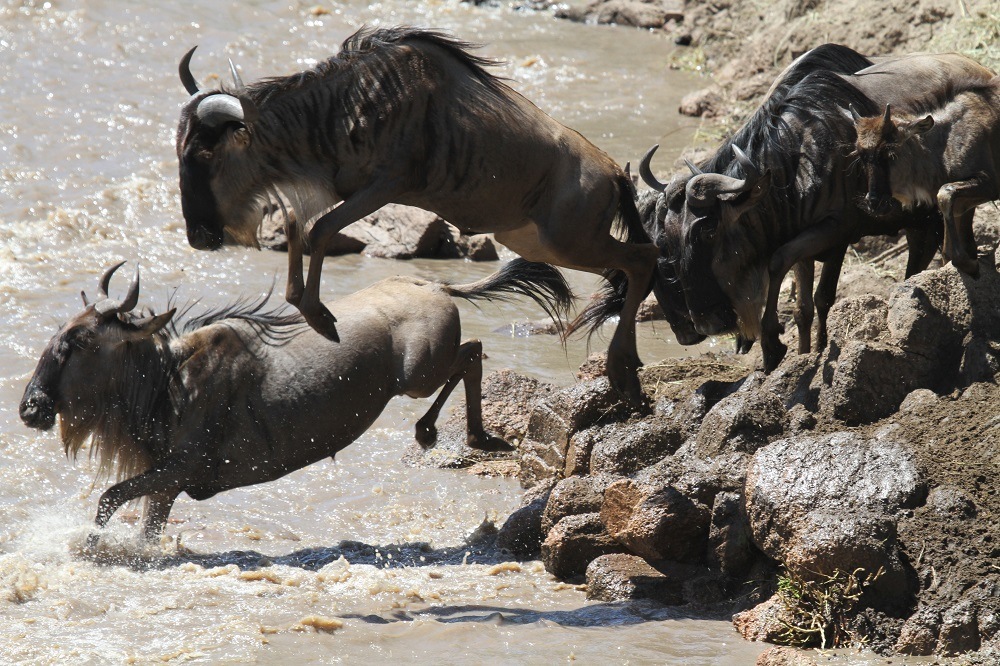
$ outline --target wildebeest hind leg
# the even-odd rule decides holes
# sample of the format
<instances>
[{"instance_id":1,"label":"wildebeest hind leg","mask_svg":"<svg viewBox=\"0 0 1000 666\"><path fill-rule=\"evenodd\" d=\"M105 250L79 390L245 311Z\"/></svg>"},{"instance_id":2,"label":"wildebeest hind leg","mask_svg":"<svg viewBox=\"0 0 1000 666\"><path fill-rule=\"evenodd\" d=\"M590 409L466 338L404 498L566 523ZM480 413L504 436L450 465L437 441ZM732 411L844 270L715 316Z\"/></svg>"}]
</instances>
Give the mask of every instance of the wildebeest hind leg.
<instances>
[{"instance_id":1,"label":"wildebeest hind leg","mask_svg":"<svg viewBox=\"0 0 1000 666\"><path fill-rule=\"evenodd\" d=\"M978 277L979 273L978 254L972 228L974 209L978 204L998 199L997 184L987 177L981 176L964 181L949 183L941 187L937 194L938 205L944 220L944 248L946 257L961 271L973 277Z\"/></svg>"},{"instance_id":2,"label":"wildebeest hind leg","mask_svg":"<svg viewBox=\"0 0 1000 666\"><path fill-rule=\"evenodd\" d=\"M171 509L177 497L177 493L169 491L164 493L156 493L149 495L144 520L144 537L150 541L156 540L162 533L165 526Z\"/></svg>"},{"instance_id":3,"label":"wildebeest hind leg","mask_svg":"<svg viewBox=\"0 0 1000 666\"><path fill-rule=\"evenodd\" d=\"M416 424L416 438L419 444L426 448L431 446L436 438L436 421L444 404L460 380L464 380L466 393L467 415L467 443L475 448L482 448L490 439L483 428L481 406L482 354L482 343L478 340L471 340L459 345L450 376L427 412Z\"/></svg>"}]
</instances>

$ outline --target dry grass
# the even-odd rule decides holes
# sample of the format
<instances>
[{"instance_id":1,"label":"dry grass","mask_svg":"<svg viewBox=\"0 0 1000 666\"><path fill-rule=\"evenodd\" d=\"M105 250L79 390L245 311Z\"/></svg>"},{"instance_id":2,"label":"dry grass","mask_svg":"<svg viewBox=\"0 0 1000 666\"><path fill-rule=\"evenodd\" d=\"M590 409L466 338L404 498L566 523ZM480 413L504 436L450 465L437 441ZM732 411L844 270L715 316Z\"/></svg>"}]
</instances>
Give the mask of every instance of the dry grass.
<instances>
[{"instance_id":1,"label":"dry grass","mask_svg":"<svg viewBox=\"0 0 1000 666\"><path fill-rule=\"evenodd\" d=\"M856 608L864 590L882 575L882 569L872 574L865 574L864 570L859 568L850 573L839 570L828 576L819 575L814 579L806 579L787 572L778 578L778 597L783 606L782 621L785 627L777 642L796 647L809 647L832 648L850 645L855 638L848 626L850 618Z\"/></svg>"},{"instance_id":2,"label":"dry grass","mask_svg":"<svg viewBox=\"0 0 1000 666\"><path fill-rule=\"evenodd\" d=\"M959 9L951 21L942 23L940 29L931 42L927 51L955 51L965 54L996 71L1000 70L1000 12L994 0L975 2L968 0L956 0Z\"/></svg>"}]
</instances>

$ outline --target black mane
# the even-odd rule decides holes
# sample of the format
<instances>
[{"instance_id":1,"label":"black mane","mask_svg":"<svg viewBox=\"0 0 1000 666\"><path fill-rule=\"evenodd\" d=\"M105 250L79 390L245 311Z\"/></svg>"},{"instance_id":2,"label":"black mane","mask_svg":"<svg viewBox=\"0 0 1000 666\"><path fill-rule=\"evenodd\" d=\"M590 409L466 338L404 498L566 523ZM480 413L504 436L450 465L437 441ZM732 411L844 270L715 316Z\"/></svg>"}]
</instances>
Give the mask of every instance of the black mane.
<instances>
[{"instance_id":1,"label":"black mane","mask_svg":"<svg viewBox=\"0 0 1000 666\"><path fill-rule=\"evenodd\" d=\"M502 78L488 72L485 68L502 64L500 60L474 55L471 51L482 46L455 38L442 32L406 26L379 28L365 26L347 38L342 44L340 52L308 70L283 77L266 78L248 85L246 91L256 104L263 104L272 96L300 88L326 77L336 75L348 76L355 80L374 77L379 79L383 93L390 91L403 94L393 61L401 56L401 47L408 43L424 42L442 49L464 66L488 89L495 94L506 96L510 90Z\"/></svg>"},{"instance_id":2,"label":"black mane","mask_svg":"<svg viewBox=\"0 0 1000 666\"><path fill-rule=\"evenodd\" d=\"M769 96L736 133L724 141L716 152L701 168L706 172L725 173L734 161L733 145L739 146L753 158L752 147L762 136L771 136L785 129L780 122L781 114L787 106L789 96L795 89L800 96L804 91L799 86L806 79L815 74L826 73L826 78L840 78L832 75L837 73L850 74L872 65L872 61L848 47L837 44L824 44L810 51L801 57L786 71ZM831 110L837 110L831 103Z\"/></svg>"}]
</instances>

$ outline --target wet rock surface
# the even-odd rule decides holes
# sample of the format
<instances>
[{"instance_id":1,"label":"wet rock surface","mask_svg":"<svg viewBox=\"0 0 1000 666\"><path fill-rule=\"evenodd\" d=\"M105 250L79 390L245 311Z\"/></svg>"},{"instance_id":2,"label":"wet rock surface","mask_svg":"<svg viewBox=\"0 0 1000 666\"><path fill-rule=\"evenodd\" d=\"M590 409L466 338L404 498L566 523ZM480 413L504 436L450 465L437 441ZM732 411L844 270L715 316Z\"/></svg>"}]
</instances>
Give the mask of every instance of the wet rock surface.
<instances>
[{"instance_id":1,"label":"wet rock surface","mask_svg":"<svg viewBox=\"0 0 1000 666\"><path fill-rule=\"evenodd\" d=\"M749 640L788 641L786 603L769 596L789 579L822 591L832 581L848 581L839 640L867 640L873 649L904 654L994 654L1000 637L1000 547L1000 483L993 472L1000 463L1000 393L991 361L967 350L971 340L982 340L981 350L1000 341L992 313L1000 294L988 270L979 281L966 282L948 265L887 286L888 292L845 297L830 313L830 347L810 354L791 354L768 377L759 371L759 357L722 354L663 361L642 370L643 386L655 409L645 417L630 412L617 403L596 360L581 371L581 382L567 390L542 387L520 412L522 428L513 460L523 484L543 489L508 521L531 523L515 552L539 551L548 571L561 578L587 581L592 598L614 600L643 598L733 613L736 628ZM776 652L768 659L791 659L795 653ZM505 376L510 388L525 380ZM937 353L926 355L929 335ZM504 401L503 391L495 391L490 400Z\"/></svg>"}]
</instances>

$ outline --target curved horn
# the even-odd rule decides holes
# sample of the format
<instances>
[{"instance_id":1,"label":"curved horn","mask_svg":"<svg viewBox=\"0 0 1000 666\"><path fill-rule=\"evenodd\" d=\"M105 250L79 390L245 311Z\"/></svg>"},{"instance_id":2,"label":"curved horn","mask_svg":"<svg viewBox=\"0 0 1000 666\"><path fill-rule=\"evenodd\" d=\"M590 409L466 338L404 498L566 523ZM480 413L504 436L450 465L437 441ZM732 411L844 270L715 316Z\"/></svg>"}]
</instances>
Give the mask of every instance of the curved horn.
<instances>
[{"instance_id":1,"label":"curved horn","mask_svg":"<svg viewBox=\"0 0 1000 666\"><path fill-rule=\"evenodd\" d=\"M853 120L856 123L860 121L862 117L857 111L853 105L854 104L849 104L848 107Z\"/></svg>"},{"instance_id":2,"label":"curved horn","mask_svg":"<svg viewBox=\"0 0 1000 666\"><path fill-rule=\"evenodd\" d=\"M206 97L197 104L196 115L200 121L211 127L217 127L227 122L235 122L244 123L246 118L243 105L240 99L234 96L220 93Z\"/></svg>"},{"instance_id":3,"label":"curved horn","mask_svg":"<svg viewBox=\"0 0 1000 666\"><path fill-rule=\"evenodd\" d=\"M117 311L120 313L124 313L129 312L135 308L138 302L140 281L139 276L139 268L137 264L135 275L124 301L122 301Z\"/></svg>"},{"instance_id":4,"label":"curved horn","mask_svg":"<svg viewBox=\"0 0 1000 666\"><path fill-rule=\"evenodd\" d=\"M747 181L734 178L720 174L712 173L703 173L690 179L686 187L686 198L690 201L701 204L708 204L714 202L720 195L737 193L745 191L749 188Z\"/></svg>"},{"instance_id":5,"label":"curved horn","mask_svg":"<svg viewBox=\"0 0 1000 666\"><path fill-rule=\"evenodd\" d=\"M691 172L693 176L701 175L704 172L693 163L689 160L685 158L684 162Z\"/></svg>"},{"instance_id":6,"label":"curved horn","mask_svg":"<svg viewBox=\"0 0 1000 666\"><path fill-rule=\"evenodd\" d=\"M890 120L891 114L891 105L887 103L885 107L883 118L883 122L887 124Z\"/></svg>"},{"instance_id":7,"label":"curved horn","mask_svg":"<svg viewBox=\"0 0 1000 666\"><path fill-rule=\"evenodd\" d=\"M190 70L190 61L197 46L195 46L188 51L182 58L179 65L179 74L182 83L189 94L193 95L199 92L199 87L195 79Z\"/></svg>"},{"instance_id":8,"label":"curved horn","mask_svg":"<svg viewBox=\"0 0 1000 666\"><path fill-rule=\"evenodd\" d=\"M243 90L245 86L231 58L230 57L229 62L231 72L236 90L239 92Z\"/></svg>"},{"instance_id":9,"label":"curved horn","mask_svg":"<svg viewBox=\"0 0 1000 666\"><path fill-rule=\"evenodd\" d=\"M653 155L659 147L659 144L655 144L648 150L641 160L639 166L639 172L642 179L649 187L661 192L665 191L667 185L657 180L650 169L650 163Z\"/></svg>"},{"instance_id":10,"label":"curved horn","mask_svg":"<svg viewBox=\"0 0 1000 666\"><path fill-rule=\"evenodd\" d=\"M116 270L126 263L124 260L106 269L99 281L99 295L101 299L108 299L108 287L112 276Z\"/></svg>"},{"instance_id":11,"label":"curved horn","mask_svg":"<svg viewBox=\"0 0 1000 666\"><path fill-rule=\"evenodd\" d=\"M744 151L734 144L733 143L732 148L736 160L743 168L747 175L747 178L755 181L761 176L759 169L757 167L744 152Z\"/></svg>"},{"instance_id":12,"label":"curved horn","mask_svg":"<svg viewBox=\"0 0 1000 666\"><path fill-rule=\"evenodd\" d=\"M100 299L94 305L95 310L102 316L109 316L130 311L135 308L138 301L139 289L139 270L137 265L135 276L124 301L120 302L109 297L107 292L110 280L115 271L127 262L123 261L108 268L102 276L99 282Z\"/></svg>"}]
</instances>

